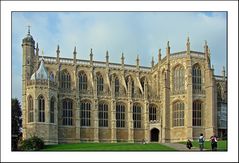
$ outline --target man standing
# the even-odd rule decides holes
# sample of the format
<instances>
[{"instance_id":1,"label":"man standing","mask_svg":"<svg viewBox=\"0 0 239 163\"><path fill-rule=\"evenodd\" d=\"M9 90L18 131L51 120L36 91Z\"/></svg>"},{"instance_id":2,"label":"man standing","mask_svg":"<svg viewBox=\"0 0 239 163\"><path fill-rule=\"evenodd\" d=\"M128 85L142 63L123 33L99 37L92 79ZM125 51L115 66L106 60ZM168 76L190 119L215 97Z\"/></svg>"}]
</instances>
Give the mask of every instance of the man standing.
<instances>
[{"instance_id":1,"label":"man standing","mask_svg":"<svg viewBox=\"0 0 239 163\"><path fill-rule=\"evenodd\" d=\"M202 133L201 133L198 140L199 141L199 145L200 151L203 151L205 138L204 137Z\"/></svg>"}]
</instances>

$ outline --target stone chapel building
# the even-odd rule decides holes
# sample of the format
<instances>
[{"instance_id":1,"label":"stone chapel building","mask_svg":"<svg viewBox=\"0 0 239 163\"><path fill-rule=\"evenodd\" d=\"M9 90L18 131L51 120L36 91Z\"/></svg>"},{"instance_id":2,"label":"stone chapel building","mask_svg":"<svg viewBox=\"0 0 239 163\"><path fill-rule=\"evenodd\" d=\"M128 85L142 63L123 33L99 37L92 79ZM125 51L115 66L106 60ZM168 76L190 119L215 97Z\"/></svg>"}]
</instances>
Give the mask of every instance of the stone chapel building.
<instances>
[{"instance_id":1,"label":"stone chapel building","mask_svg":"<svg viewBox=\"0 0 239 163\"><path fill-rule=\"evenodd\" d=\"M173 142L184 141L188 139L197 139L201 132L207 139L214 133L222 132L226 133L227 124L226 89L226 81L225 70L223 76L215 76L210 60L210 52L206 40L203 52L194 51L190 49L190 42L189 37L186 42L186 50L171 54L169 42L167 44L165 57L161 59L161 49L159 49L157 63L152 59L151 67L147 67L141 66L139 58L136 59L136 65L128 65L124 63L124 56L122 53L121 63L110 63L108 50L106 53L106 61L93 61L93 50L90 51L90 60L77 59L77 52L75 47L72 55L73 59L60 57L60 48L58 44L55 57L43 56L39 56L39 49L28 29L28 34L22 41L23 54L22 75L23 139L28 138L33 135L41 137L47 144L58 143L101 142L138 142L144 139L149 142ZM224 119L220 120L221 114ZM220 94L217 93L220 88ZM220 103L220 107L216 106Z\"/></svg>"}]
</instances>

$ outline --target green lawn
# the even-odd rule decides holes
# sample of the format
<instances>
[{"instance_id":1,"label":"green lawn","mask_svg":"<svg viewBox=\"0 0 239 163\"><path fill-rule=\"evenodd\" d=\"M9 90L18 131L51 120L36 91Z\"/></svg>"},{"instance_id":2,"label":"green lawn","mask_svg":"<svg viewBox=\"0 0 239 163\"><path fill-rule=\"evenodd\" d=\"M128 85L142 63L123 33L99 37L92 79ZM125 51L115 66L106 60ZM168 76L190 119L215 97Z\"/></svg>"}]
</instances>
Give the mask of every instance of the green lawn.
<instances>
[{"instance_id":1,"label":"green lawn","mask_svg":"<svg viewBox=\"0 0 239 163\"><path fill-rule=\"evenodd\" d=\"M78 144L66 144L50 145L46 145L43 150L44 151L176 151L175 149L165 146L161 144L140 144L120 143L82 143Z\"/></svg>"},{"instance_id":2,"label":"green lawn","mask_svg":"<svg viewBox=\"0 0 239 163\"><path fill-rule=\"evenodd\" d=\"M218 145L217 143L218 149L217 147L218 151L227 151L227 141L226 140L225 140L218 141ZM209 141L205 141L204 146L205 149L211 150L211 142ZM193 146L194 147L198 147L199 149L199 146L198 141L194 141L192 142ZM185 142L181 142L179 143L186 144L186 142Z\"/></svg>"}]
</instances>

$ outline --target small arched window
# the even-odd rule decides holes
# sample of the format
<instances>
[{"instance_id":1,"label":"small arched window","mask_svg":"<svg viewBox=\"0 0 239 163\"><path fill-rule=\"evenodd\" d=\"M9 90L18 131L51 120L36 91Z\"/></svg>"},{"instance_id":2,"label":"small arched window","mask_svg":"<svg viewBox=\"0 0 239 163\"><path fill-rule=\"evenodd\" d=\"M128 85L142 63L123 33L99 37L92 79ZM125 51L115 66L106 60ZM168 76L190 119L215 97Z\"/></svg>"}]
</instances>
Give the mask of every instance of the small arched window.
<instances>
[{"instance_id":1,"label":"small arched window","mask_svg":"<svg viewBox=\"0 0 239 163\"><path fill-rule=\"evenodd\" d=\"M50 80L53 81L54 81L54 73L52 71L50 74Z\"/></svg>"},{"instance_id":2,"label":"small arched window","mask_svg":"<svg viewBox=\"0 0 239 163\"><path fill-rule=\"evenodd\" d=\"M33 99L31 95L28 97L28 122L34 122L34 117L33 104Z\"/></svg>"},{"instance_id":3,"label":"small arched window","mask_svg":"<svg viewBox=\"0 0 239 163\"><path fill-rule=\"evenodd\" d=\"M87 76L84 72L80 72L79 75L79 89L80 91L87 90Z\"/></svg>"},{"instance_id":4,"label":"small arched window","mask_svg":"<svg viewBox=\"0 0 239 163\"><path fill-rule=\"evenodd\" d=\"M50 101L50 123L54 123L54 119L55 105L55 99L53 96Z\"/></svg>"},{"instance_id":5,"label":"small arched window","mask_svg":"<svg viewBox=\"0 0 239 163\"><path fill-rule=\"evenodd\" d=\"M104 80L101 74L97 74L97 91L99 92L103 92L104 86Z\"/></svg>"},{"instance_id":6,"label":"small arched window","mask_svg":"<svg viewBox=\"0 0 239 163\"><path fill-rule=\"evenodd\" d=\"M115 94L118 95L119 93L119 89L120 85L118 77L116 77L115 80Z\"/></svg>"},{"instance_id":7,"label":"small arched window","mask_svg":"<svg viewBox=\"0 0 239 163\"><path fill-rule=\"evenodd\" d=\"M63 71L62 73L61 71L61 76L60 80L61 78L60 85L63 90L64 89L70 89L71 87L71 79L70 75L67 71Z\"/></svg>"},{"instance_id":8,"label":"small arched window","mask_svg":"<svg viewBox=\"0 0 239 163\"><path fill-rule=\"evenodd\" d=\"M154 105L150 105L149 108L149 121L153 120L157 120L157 107Z\"/></svg>"},{"instance_id":9,"label":"small arched window","mask_svg":"<svg viewBox=\"0 0 239 163\"><path fill-rule=\"evenodd\" d=\"M141 78L140 83L142 87L143 91L144 91L145 78L143 78L145 77Z\"/></svg>"},{"instance_id":10,"label":"small arched window","mask_svg":"<svg viewBox=\"0 0 239 163\"><path fill-rule=\"evenodd\" d=\"M135 90L134 85L134 81L132 79L131 84L132 82L131 91L133 97Z\"/></svg>"},{"instance_id":11,"label":"small arched window","mask_svg":"<svg viewBox=\"0 0 239 163\"><path fill-rule=\"evenodd\" d=\"M222 97L222 88L220 84L218 82L217 87L217 97L218 101L221 101Z\"/></svg>"},{"instance_id":12,"label":"small arched window","mask_svg":"<svg viewBox=\"0 0 239 163\"><path fill-rule=\"evenodd\" d=\"M38 113L39 117L38 121L41 122L45 122L45 101L43 96L41 94L38 98Z\"/></svg>"}]
</instances>

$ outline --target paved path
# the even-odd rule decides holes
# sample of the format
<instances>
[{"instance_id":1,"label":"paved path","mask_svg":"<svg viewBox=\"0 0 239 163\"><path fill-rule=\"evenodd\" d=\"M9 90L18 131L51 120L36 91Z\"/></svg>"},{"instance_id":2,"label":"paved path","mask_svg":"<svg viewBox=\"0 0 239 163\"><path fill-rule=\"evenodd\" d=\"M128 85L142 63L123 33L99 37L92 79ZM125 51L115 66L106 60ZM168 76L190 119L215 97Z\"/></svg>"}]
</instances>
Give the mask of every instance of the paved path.
<instances>
[{"instance_id":1,"label":"paved path","mask_svg":"<svg viewBox=\"0 0 239 163\"><path fill-rule=\"evenodd\" d=\"M163 143L163 145L173 148L179 151L200 151L198 147L193 147L190 149L187 148L185 144L175 143Z\"/></svg>"}]
</instances>

